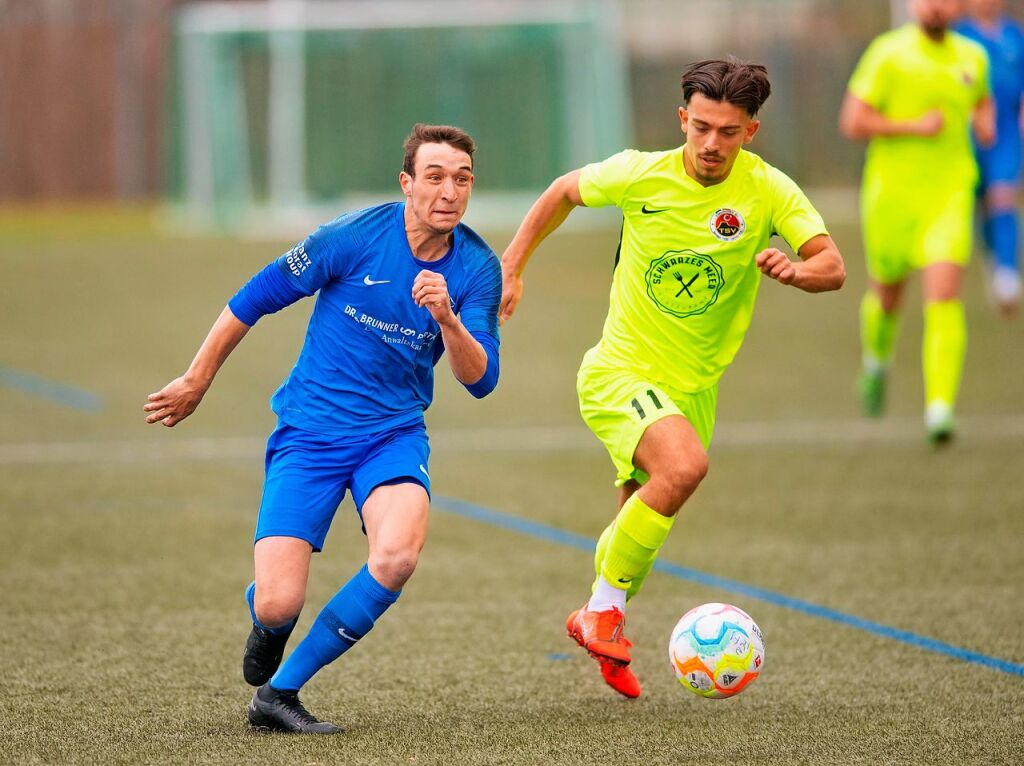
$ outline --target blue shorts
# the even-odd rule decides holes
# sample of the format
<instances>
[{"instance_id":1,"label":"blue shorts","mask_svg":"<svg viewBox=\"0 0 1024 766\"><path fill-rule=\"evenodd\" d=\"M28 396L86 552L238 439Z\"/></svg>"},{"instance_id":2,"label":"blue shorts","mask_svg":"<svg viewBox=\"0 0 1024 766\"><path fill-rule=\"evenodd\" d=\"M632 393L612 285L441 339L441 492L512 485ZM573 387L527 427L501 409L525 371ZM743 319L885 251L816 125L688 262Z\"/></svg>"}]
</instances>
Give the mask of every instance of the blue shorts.
<instances>
[{"instance_id":1,"label":"blue shorts","mask_svg":"<svg viewBox=\"0 0 1024 766\"><path fill-rule=\"evenodd\" d=\"M980 174L979 186L983 191L994 183L1006 183L1015 185L1019 182L1021 166L1021 141L1017 135L1000 138L990 149L977 148L977 157Z\"/></svg>"},{"instance_id":2,"label":"blue shorts","mask_svg":"<svg viewBox=\"0 0 1024 766\"><path fill-rule=\"evenodd\" d=\"M423 424L363 437L342 440L309 432L280 422L268 441L263 495L256 527L255 541L272 536L286 536L307 540L316 552L321 550L334 515L347 491L351 491L360 519L366 498L378 486L409 481L420 484L430 495L429 462L429 441Z\"/></svg>"}]
</instances>

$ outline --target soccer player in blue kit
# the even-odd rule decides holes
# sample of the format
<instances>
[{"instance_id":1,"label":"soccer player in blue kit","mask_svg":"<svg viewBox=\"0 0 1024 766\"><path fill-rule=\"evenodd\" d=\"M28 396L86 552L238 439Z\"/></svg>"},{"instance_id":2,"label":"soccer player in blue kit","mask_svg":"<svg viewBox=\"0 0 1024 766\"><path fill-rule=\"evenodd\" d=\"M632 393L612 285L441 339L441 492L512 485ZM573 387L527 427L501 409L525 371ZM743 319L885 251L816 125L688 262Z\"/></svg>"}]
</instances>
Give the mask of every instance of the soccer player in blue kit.
<instances>
[{"instance_id":1,"label":"soccer player in blue kit","mask_svg":"<svg viewBox=\"0 0 1024 766\"><path fill-rule=\"evenodd\" d=\"M258 688L247 710L252 727L299 733L337 733L343 729L310 715L298 699L298 691L315 673L358 642L397 598L412 573L426 537L430 487L428 442L423 414L433 398L433 368L445 350L454 376L478 399L494 389L498 376L498 308L502 285L499 261L485 242L461 222L473 187L473 139L459 128L417 124L405 142L405 159L399 181L406 200L341 215L255 275L227 304L185 374L148 397L146 422L174 426L195 410L224 360L258 319L319 291L298 362L270 402L280 421L267 442L265 481L254 544L255 578L246 591L253 627L245 648L242 671L247 682ZM368 561L321 610L306 636L281 665L284 647L304 603L311 554L322 549L332 518L347 490L351 492L368 540Z\"/></svg>"},{"instance_id":2,"label":"soccer player in blue kit","mask_svg":"<svg viewBox=\"0 0 1024 766\"><path fill-rule=\"evenodd\" d=\"M991 276L992 294L1001 311L1008 317L1015 314L1020 300L1021 282L1018 248L1019 227L1017 210L1020 181L1022 152L1021 125L1024 100L1024 31L1017 22L1004 15L1002 0L968 0L967 7L969 14L955 25L955 30L981 44L989 55L992 92L996 106L996 142L989 148L975 147L980 171L979 195L981 199L984 237L992 261Z\"/></svg>"}]
</instances>

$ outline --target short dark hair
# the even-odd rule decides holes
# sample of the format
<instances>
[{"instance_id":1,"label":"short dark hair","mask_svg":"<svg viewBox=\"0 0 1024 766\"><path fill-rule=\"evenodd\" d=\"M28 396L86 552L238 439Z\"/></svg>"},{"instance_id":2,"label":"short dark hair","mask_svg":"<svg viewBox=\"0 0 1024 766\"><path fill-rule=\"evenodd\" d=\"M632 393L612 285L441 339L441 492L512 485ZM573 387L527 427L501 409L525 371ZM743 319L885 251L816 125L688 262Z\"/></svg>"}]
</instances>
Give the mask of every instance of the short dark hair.
<instances>
[{"instance_id":1,"label":"short dark hair","mask_svg":"<svg viewBox=\"0 0 1024 766\"><path fill-rule=\"evenodd\" d=\"M441 143L448 144L468 154L470 158L472 168L472 161L476 146L471 136L463 130L457 127L445 125L431 125L420 123L416 123L405 140L403 146L405 153L403 165L403 171L409 175L414 176L416 154L420 146L425 143Z\"/></svg>"},{"instance_id":2,"label":"short dark hair","mask_svg":"<svg viewBox=\"0 0 1024 766\"><path fill-rule=\"evenodd\" d=\"M770 95L770 85L765 66L742 61L730 55L727 59L707 59L690 64L681 76L681 84L684 106L688 104L693 94L698 93L713 101L724 101L744 109L750 117L754 117Z\"/></svg>"}]
</instances>

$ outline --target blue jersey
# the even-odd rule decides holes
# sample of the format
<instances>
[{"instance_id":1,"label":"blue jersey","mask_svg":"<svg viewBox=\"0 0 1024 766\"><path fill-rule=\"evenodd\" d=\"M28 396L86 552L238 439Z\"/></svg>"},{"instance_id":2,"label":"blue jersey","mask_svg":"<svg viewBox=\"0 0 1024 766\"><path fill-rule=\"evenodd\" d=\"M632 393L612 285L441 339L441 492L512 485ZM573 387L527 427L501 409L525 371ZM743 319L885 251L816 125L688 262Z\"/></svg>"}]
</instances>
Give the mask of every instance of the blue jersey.
<instances>
[{"instance_id":1,"label":"blue jersey","mask_svg":"<svg viewBox=\"0 0 1024 766\"><path fill-rule=\"evenodd\" d=\"M996 107L997 129L997 140L1012 140L1019 143L1020 130L1019 123L1022 95L1024 91L1024 32L1016 22L1008 18L1000 18L993 28L983 27L973 19L965 18L954 27L956 31L979 43L985 48L990 60L990 73L992 92Z\"/></svg>"},{"instance_id":2,"label":"blue jersey","mask_svg":"<svg viewBox=\"0 0 1024 766\"><path fill-rule=\"evenodd\" d=\"M467 386L477 396L487 393L496 381L498 336L497 315L502 286L499 260L485 242L462 223L453 230L451 248L441 259L429 262L416 260L409 246L404 223L404 203L390 203L347 214L322 227L257 275L228 303L234 314L246 324L301 297L319 292L298 361L270 402L282 422L307 431L341 437L376 433L420 423L433 395L433 368L443 352L439 327L426 308L416 306L411 295L413 280L425 268L444 275L455 314L487 351L490 383L482 390Z\"/></svg>"}]
</instances>

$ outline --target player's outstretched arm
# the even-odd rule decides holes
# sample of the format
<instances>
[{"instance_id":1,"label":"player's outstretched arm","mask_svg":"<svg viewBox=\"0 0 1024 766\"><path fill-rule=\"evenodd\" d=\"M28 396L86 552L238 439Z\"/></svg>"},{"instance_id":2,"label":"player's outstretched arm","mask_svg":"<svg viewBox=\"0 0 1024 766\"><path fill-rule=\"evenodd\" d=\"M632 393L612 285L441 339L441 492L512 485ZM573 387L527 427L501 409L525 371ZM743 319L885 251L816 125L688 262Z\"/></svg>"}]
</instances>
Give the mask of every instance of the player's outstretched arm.
<instances>
[{"instance_id":1,"label":"player's outstretched arm","mask_svg":"<svg viewBox=\"0 0 1024 766\"><path fill-rule=\"evenodd\" d=\"M142 409L147 413L146 422L150 424L159 422L168 427L172 427L192 413L198 406L224 361L245 335L250 328L235 317L230 308L225 307L211 329L185 374L173 380L158 392L149 394L148 400Z\"/></svg>"},{"instance_id":2,"label":"player's outstretched arm","mask_svg":"<svg viewBox=\"0 0 1024 766\"><path fill-rule=\"evenodd\" d=\"M892 120L864 101L847 92L840 112L839 129L843 136L850 140L864 140L879 136L914 136L929 137L936 136L943 128L943 115L939 109L933 109L915 120Z\"/></svg>"},{"instance_id":3,"label":"player's outstretched arm","mask_svg":"<svg viewBox=\"0 0 1024 766\"><path fill-rule=\"evenodd\" d=\"M512 316L521 298L523 290L522 274L532 253L546 237L561 225L575 207L584 205L579 190L580 170L575 170L556 179L532 206L518 229L516 234L502 256L503 291L499 308L499 318L503 322Z\"/></svg>"},{"instance_id":4,"label":"player's outstretched arm","mask_svg":"<svg viewBox=\"0 0 1024 766\"><path fill-rule=\"evenodd\" d=\"M822 292L840 289L845 281L846 273L843 258L831 237L825 234L820 234L807 241L798 251L802 261L794 262L783 252L775 248L769 248L758 253L755 258L758 268L766 275L784 284L796 287L807 292Z\"/></svg>"}]
</instances>

